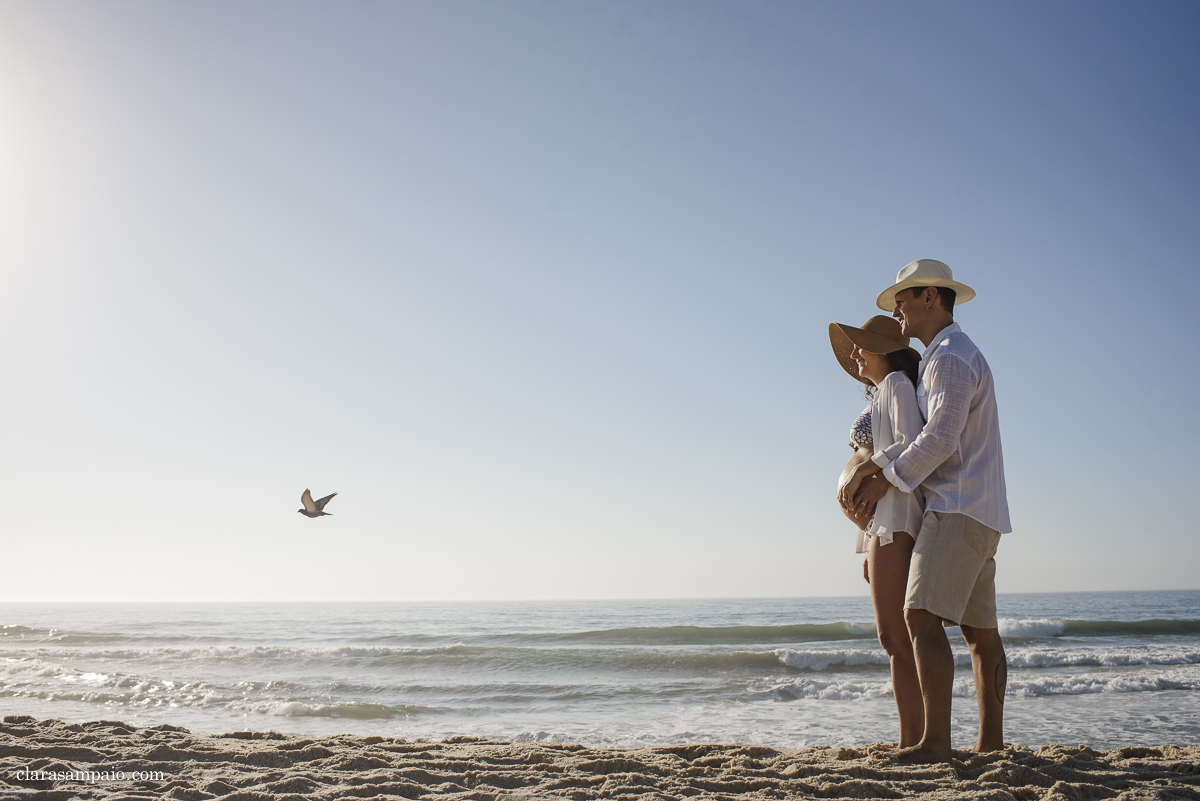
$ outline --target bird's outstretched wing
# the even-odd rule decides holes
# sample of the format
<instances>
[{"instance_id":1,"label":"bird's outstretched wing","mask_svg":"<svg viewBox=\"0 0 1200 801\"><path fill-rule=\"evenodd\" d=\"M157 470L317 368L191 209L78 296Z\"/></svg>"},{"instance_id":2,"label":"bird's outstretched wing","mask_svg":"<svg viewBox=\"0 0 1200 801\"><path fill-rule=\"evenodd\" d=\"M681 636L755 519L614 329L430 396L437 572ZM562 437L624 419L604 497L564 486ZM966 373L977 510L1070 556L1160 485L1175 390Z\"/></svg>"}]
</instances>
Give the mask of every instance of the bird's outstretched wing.
<instances>
[{"instance_id":1,"label":"bird's outstretched wing","mask_svg":"<svg viewBox=\"0 0 1200 801\"><path fill-rule=\"evenodd\" d=\"M315 504L315 510L322 511L327 503L335 496L339 493L335 492L316 501ZM311 496L309 496L310 500L311 502Z\"/></svg>"},{"instance_id":2,"label":"bird's outstretched wing","mask_svg":"<svg viewBox=\"0 0 1200 801\"><path fill-rule=\"evenodd\" d=\"M306 489L303 494L301 500L305 510L308 512L314 512L319 511L320 507L313 500L309 489Z\"/></svg>"}]
</instances>

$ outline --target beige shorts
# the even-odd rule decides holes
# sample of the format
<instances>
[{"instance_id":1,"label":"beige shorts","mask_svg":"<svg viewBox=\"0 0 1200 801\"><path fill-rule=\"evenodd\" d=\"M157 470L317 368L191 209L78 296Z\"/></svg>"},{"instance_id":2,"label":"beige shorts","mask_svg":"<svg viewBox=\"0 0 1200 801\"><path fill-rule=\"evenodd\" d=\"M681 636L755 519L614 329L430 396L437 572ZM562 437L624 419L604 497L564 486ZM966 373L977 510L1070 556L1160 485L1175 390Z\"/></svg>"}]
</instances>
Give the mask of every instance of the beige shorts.
<instances>
[{"instance_id":1,"label":"beige shorts","mask_svg":"<svg viewBox=\"0 0 1200 801\"><path fill-rule=\"evenodd\" d=\"M986 628L997 628L995 589L995 554L1001 534L977 521L961 514L928 511L923 515L922 526L911 559L905 609L924 609L940 617L949 624Z\"/></svg>"}]
</instances>

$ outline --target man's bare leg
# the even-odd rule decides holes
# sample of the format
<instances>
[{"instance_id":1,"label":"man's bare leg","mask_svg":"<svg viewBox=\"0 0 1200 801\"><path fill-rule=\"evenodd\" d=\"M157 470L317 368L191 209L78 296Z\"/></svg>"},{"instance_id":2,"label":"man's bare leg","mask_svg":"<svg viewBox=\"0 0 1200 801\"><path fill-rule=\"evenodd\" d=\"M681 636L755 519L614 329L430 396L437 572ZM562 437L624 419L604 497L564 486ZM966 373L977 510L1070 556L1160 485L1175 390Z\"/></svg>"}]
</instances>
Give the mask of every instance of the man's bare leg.
<instances>
[{"instance_id":1,"label":"man's bare leg","mask_svg":"<svg viewBox=\"0 0 1200 801\"><path fill-rule=\"evenodd\" d=\"M905 609L905 619L912 639L924 708L924 732L920 742L915 747L898 750L895 755L899 761L910 763L949 762L951 757L950 739L952 694L954 670L953 654L940 617L922 609Z\"/></svg>"},{"instance_id":2,"label":"man's bare leg","mask_svg":"<svg viewBox=\"0 0 1200 801\"><path fill-rule=\"evenodd\" d=\"M1004 696L1007 680L1007 665L1005 653L997 629L972 627L963 625L961 630L970 650L975 688L979 707L980 727L977 741L973 750L977 752L995 751L1004 748L1003 733L1003 716Z\"/></svg>"}]
</instances>

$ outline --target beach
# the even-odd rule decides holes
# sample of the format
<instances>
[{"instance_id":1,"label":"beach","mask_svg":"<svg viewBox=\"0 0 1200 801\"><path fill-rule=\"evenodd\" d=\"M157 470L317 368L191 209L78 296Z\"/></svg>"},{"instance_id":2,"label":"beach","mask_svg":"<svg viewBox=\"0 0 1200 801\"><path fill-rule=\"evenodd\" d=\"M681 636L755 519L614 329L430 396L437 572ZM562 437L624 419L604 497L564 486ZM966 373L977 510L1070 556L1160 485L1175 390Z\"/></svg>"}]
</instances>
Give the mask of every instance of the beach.
<instances>
[{"instance_id":1,"label":"beach","mask_svg":"<svg viewBox=\"0 0 1200 801\"><path fill-rule=\"evenodd\" d=\"M961 751L949 765L904 766L867 752L870 745L894 740L896 724L886 665L865 599L712 600L656 602L310 605L5 605L0 612L0 798L238 800L376 798L550 799L827 798L1200 799L1200 592L1005 596L1002 629L1010 661L1005 750L980 756ZM957 640L953 743L969 747L977 726L968 662Z\"/></svg>"},{"instance_id":2,"label":"beach","mask_svg":"<svg viewBox=\"0 0 1200 801\"><path fill-rule=\"evenodd\" d=\"M826 746L784 751L758 746L702 744L621 749L591 748L576 744L513 743L460 737L438 742L371 736L294 737L271 732L244 732L197 737L180 726L137 728L109 720L76 724L11 715L0 724L0 798L85 799L167 798L184 800L289 801L342 798L537 799L897 798L958 799L1200 799L1200 747L1135 747L1098 751L1082 746L1013 747L983 755L961 754L950 765L904 766L868 754L866 749Z\"/></svg>"},{"instance_id":3,"label":"beach","mask_svg":"<svg viewBox=\"0 0 1200 801\"><path fill-rule=\"evenodd\" d=\"M17 714L76 723L115 719L143 729L167 723L200 734L251 730L317 738L345 734L441 742L459 736L532 744L577 744L592 748L637 748L708 742L797 750L818 746L857 748L898 737L886 655L877 641L868 598L503 603L0 605L0 718ZM1034 748L1053 743L1086 744L1094 749L1200 743L1200 592L1001 596L1001 630L1009 661L1005 740ZM969 660L960 636L951 632L956 662L953 745L966 748L974 742L977 720Z\"/></svg>"}]
</instances>

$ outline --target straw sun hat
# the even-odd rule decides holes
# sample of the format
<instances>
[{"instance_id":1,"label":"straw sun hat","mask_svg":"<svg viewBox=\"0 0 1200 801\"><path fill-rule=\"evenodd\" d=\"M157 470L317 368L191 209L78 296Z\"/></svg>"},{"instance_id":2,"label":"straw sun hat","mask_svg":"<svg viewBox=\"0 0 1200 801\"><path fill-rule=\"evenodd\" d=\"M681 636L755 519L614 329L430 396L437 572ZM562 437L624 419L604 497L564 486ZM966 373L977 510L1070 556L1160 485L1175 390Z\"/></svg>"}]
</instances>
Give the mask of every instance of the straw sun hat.
<instances>
[{"instance_id":1,"label":"straw sun hat","mask_svg":"<svg viewBox=\"0 0 1200 801\"><path fill-rule=\"evenodd\" d=\"M922 259L908 263L898 272L896 283L881 293L877 299L877 307L886 312L891 312L895 307L895 294L909 288L930 286L951 288L956 294L955 306L964 303L975 297L975 291L967 285L954 281L951 269L943 262L931 259Z\"/></svg>"},{"instance_id":2,"label":"straw sun hat","mask_svg":"<svg viewBox=\"0 0 1200 801\"><path fill-rule=\"evenodd\" d=\"M865 352L886 354L902 350L908 350L918 362L921 358L921 354L909 346L909 337L902 335L900 323L895 319L881 315L876 315L867 320L861 327L857 328L837 323L829 323L829 334L835 357L850 376L869 386L873 386L872 382L859 375L857 366L851 357L851 351L855 345Z\"/></svg>"}]
</instances>

